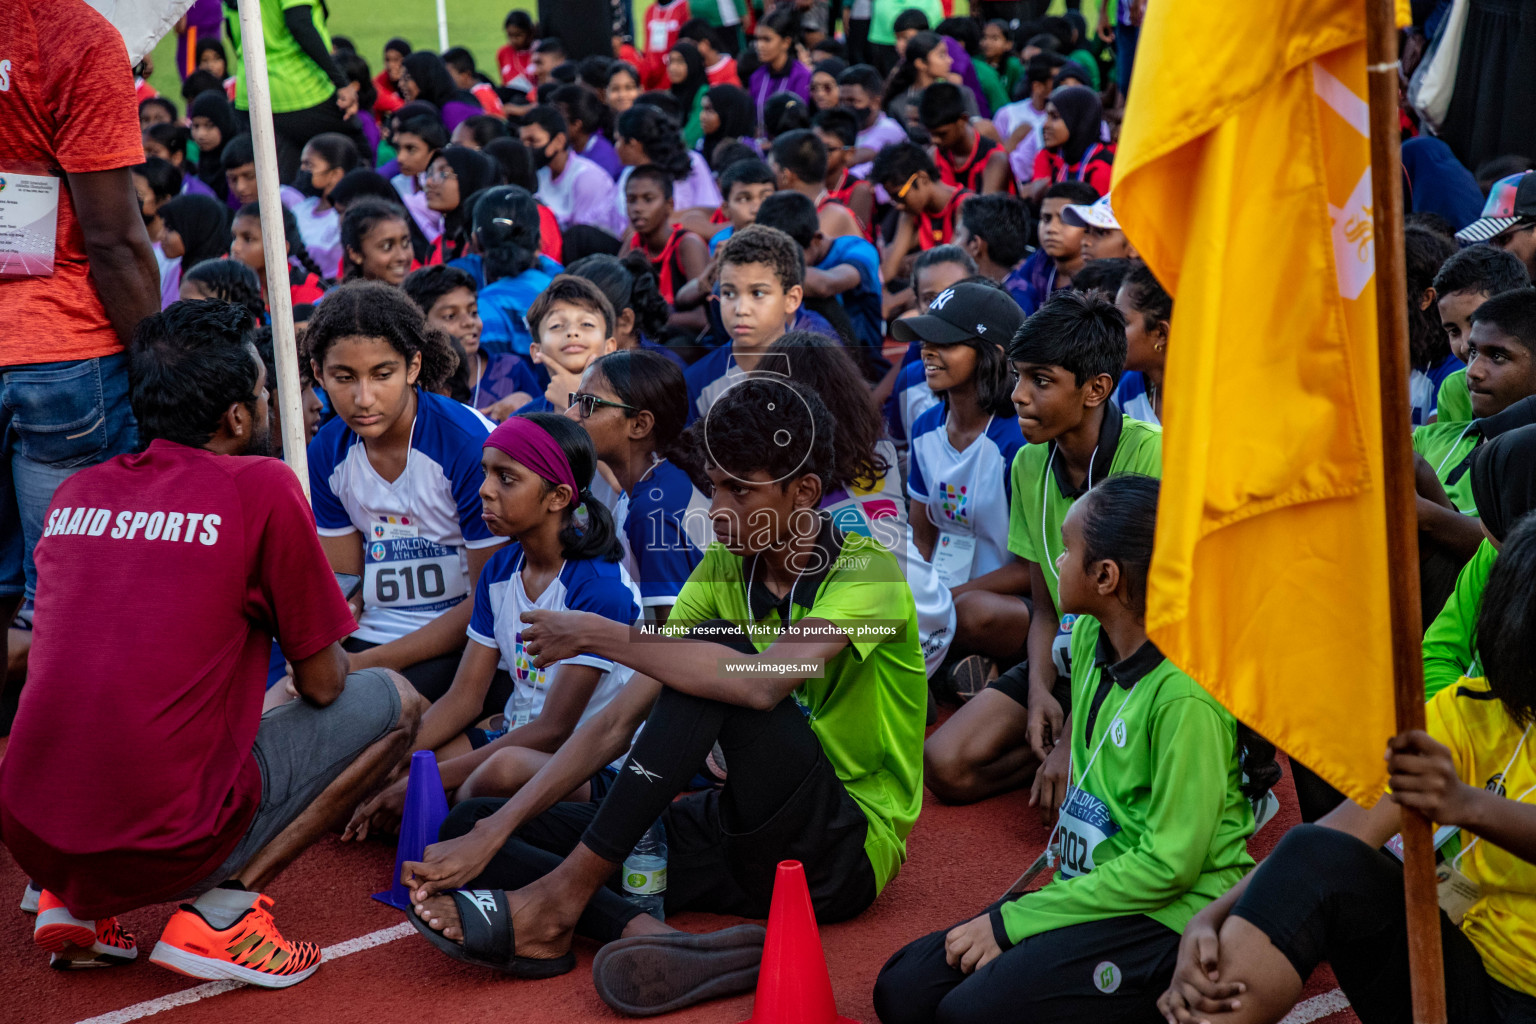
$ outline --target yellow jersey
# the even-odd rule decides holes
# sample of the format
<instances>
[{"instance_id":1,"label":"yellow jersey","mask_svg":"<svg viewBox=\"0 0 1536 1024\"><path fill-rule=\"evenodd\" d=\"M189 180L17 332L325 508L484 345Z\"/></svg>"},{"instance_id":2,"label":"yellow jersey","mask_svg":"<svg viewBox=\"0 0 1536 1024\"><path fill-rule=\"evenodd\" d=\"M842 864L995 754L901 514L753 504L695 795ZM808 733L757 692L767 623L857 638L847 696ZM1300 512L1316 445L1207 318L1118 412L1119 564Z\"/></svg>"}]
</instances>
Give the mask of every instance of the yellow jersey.
<instances>
[{"instance_id":1,"label":"yellow jersey","mask_svg":"<svg viewBox=\"0 0 1536 1024\"><path fill-rule=\"evenodd\" d=\"M1507 987L1536 996L1536 865L1462 831L1462 854L1454 865L1482 890L1482 896L1466 913L1460 926L1478 951L1490 976ZM1485 679L1463 679L1439 692L1426 706L1427 732L1451 750L1461 780L1514 800L1536 800L1536 737L1523 736L1527 731L1516 725L1501 702L1493 696Z\"/></svg>"}]
</instances>

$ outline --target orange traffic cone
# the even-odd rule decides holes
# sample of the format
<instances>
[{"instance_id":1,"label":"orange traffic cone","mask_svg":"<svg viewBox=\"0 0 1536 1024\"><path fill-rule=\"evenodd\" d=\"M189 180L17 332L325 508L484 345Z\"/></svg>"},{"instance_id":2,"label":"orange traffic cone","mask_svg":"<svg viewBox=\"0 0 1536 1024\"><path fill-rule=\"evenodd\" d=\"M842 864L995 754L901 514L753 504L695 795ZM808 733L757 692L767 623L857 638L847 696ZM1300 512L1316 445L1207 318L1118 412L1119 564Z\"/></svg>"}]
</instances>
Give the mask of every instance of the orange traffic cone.
<instances>
[{"instance_id":1,"label":"orange traffic cone","mask_svg":"<svg viewBox=\"0 0 1536 1024\"><path fill-rule=\"evenodd\" d=\"M778 864L752 1018L743 1024L858 1024L838 1015L802 863L786 859Z\"/></svg>"}]
</instances>

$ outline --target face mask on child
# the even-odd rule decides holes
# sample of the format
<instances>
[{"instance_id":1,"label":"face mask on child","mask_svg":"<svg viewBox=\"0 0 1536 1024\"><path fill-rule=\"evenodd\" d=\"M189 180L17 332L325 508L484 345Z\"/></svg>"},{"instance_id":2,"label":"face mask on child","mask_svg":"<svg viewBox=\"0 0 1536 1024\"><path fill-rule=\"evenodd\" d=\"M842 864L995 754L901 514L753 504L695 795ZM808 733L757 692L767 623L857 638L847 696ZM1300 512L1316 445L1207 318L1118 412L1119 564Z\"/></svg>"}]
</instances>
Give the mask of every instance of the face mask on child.
<instances>
[{"instance_id":1,"label":"face mask on child","mask_svg":"<svg viewBox=\"0 0 1536 1024\"><path fill-rule=\"evenodd\" d=\"M312 172L305 170L300 170L296 176L292 186L307 198L320 198L323 192L313 184Z\"/></svg>"}]
</instances>

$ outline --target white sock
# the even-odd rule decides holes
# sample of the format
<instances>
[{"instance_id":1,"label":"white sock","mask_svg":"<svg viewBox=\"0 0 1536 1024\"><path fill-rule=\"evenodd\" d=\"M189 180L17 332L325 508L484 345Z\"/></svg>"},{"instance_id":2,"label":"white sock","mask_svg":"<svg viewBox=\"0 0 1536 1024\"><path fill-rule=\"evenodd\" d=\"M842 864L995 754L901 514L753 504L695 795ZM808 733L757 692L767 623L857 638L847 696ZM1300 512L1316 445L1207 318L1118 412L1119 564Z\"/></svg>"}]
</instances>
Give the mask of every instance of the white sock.
<instances>
[{"instance_id":1,"label":"white sock","mask_svg":"<svg viewBox=\"0 0 1536 1024\"><path fill-rule=\"evenodd\" d=\"M243 889L227 888L221 886L210 891L197 899L193 905L215 929L222 930L229 928L245 911L254 906L260 894Z\"/></svg>"}]
</instances>

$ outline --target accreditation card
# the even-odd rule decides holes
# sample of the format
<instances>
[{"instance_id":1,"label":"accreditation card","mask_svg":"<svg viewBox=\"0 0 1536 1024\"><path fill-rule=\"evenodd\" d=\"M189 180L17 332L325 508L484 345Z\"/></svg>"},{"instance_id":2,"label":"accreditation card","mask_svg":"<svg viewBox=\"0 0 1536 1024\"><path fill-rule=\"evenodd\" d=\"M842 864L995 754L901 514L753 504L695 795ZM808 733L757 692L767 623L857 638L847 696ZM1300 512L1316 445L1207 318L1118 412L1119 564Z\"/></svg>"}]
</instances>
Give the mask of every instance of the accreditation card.
<instances>
[{"instance_id":1,"label":"accreditation card","mask_svg":"<svg viewBox=\"0 0 1536 1024\"><path fill-rule=\"evenodd\" d=\"M22 174L0 170L0 276L48 276L53 274L57 230L60 180L54 176Z\"/></svg>"}]
</instances>

